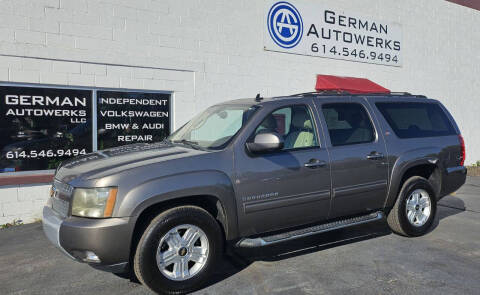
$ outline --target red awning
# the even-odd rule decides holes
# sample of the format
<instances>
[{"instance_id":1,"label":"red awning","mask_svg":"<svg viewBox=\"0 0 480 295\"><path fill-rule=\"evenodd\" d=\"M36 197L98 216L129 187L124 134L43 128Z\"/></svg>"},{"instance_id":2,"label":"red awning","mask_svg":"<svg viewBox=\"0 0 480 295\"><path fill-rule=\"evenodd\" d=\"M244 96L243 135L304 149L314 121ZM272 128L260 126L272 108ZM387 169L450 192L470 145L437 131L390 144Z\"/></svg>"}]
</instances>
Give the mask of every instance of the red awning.
<instances>
[{"instance_id":1,"label":"red awning","mask_svg":"<svg viewBox=\"0 0 480 295\"><path fill-rule=\"evenodd\" d=\"M316 91L323 91L327 90L334 91L343 91L348 92L353 94L372 93L390 93L390 90L383 87L369 80L364 78L344 77L328 75L317 75L317 79L315 87Z\"/></svg>"}]
</instances>

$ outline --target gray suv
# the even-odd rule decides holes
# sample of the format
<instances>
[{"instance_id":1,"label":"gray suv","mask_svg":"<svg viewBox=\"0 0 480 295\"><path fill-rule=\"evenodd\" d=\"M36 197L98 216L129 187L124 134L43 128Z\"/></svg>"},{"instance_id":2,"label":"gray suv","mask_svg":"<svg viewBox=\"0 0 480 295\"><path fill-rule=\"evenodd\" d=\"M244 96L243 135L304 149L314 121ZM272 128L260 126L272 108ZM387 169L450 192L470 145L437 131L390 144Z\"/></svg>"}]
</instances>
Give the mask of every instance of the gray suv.
<instances>
[{"instance_id":1,"label":"gray suv","mask_svg":"<svg viewBox=\"0 0 480 295\"><path fill-rule=\"evenodd\" d=\"M359 95L324 91L281 97L234 100L210 107L180 128L163 142L131 145L99 151L64 162L56 171L50 198L43 212L44 231L49 240L68 256L97 268L118 273L132 270L141 282L155 292L177 294L201 288L229 244L235 247L260 247L355 225L386 219L393 232L406 236L418 236L427 232L435 217L438 200L459 188L466 181L465 152L463 141L454 119L439 101L405 93Z\"/></svg>"}]
</instances>

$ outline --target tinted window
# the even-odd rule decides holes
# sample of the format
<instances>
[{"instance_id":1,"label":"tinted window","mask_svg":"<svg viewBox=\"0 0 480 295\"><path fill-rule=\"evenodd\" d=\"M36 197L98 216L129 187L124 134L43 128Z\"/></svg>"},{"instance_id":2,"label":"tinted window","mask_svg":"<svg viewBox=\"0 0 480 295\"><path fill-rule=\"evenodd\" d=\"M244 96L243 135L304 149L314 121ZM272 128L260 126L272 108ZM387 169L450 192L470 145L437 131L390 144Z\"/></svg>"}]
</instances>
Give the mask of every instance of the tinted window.
<instances>
[{"instance_id":1,"label":"tinted window","mask_svg":"<svg viewBox=\"0 0 480 295\"><path fill-rule=\"evenodd\" d=\"M397 136L401 138L412 138L438 136L453 135L455 131L449 120L439 105L428 103L377 103L376 105L387 121Z\"/></svg>"},{"instance_id":2,"label":"tinted window","mask_svg":"<svg viewBox=\"0 0 480 295\"><path fill-rule=\"evenodd\" d=\"M355 103L334 103L323 105L322 109L327 125L332 145L337 146L363 143L372 142L375 137L374 129L370 119L363 106Z\"/></svg>"},{"instance_id":3,"label":"tinted window","mask_svg":"<svg viewBox=\"0 0 480 295\"><path fill-rule=\"evenodd\" d=\"M284 138L284 150L313 147L318 146L318 144L314 124L309 110L304 106L292 106L279 109L267 115L260 125L256 129L255 134L270 132L275 132Z\"/></svg>"}]
</instances>

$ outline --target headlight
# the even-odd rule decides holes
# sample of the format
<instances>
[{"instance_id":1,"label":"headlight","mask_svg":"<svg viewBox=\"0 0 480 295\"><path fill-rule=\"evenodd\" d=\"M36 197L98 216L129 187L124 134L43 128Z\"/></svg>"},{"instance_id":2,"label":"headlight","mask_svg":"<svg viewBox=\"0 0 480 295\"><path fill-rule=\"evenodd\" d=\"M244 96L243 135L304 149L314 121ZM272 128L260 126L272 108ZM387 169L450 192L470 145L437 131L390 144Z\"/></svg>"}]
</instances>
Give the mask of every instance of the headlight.
<instances>
[{"instance_id":1,"label":"headlight","mask_svg":"<svg viewBox=\"0 0 480 295\"><path fill-rule=\"evenodd\" d=\"M116 200L117 188L94 188L90 189L80 188L75 188L73 196L72 215L83 217L100 218L111 217L113 212L114 205Z\"/></svg>"}]
</instances>

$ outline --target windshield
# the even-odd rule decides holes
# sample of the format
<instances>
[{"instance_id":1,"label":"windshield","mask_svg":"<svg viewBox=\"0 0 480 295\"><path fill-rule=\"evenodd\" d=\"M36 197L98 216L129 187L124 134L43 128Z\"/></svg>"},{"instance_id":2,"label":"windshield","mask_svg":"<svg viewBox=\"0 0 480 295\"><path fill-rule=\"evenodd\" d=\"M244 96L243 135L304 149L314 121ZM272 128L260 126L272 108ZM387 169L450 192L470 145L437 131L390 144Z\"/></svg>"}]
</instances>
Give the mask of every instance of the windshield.
<instances>
[{"instance_id":1,"label":"windshield","mask_svg":"<svg viewBox=\"0 0 480 295\"><path fill-rule=\"evenodd\" d=\"M217 105L209 108L195 117L170 136L168 138L169 141L176 143L185 143L183 144L198 146L202 148L213 149L223 148L236 133L243 127L258 108L257 106L229 105Z\"/></svg>"}]
</instances>

